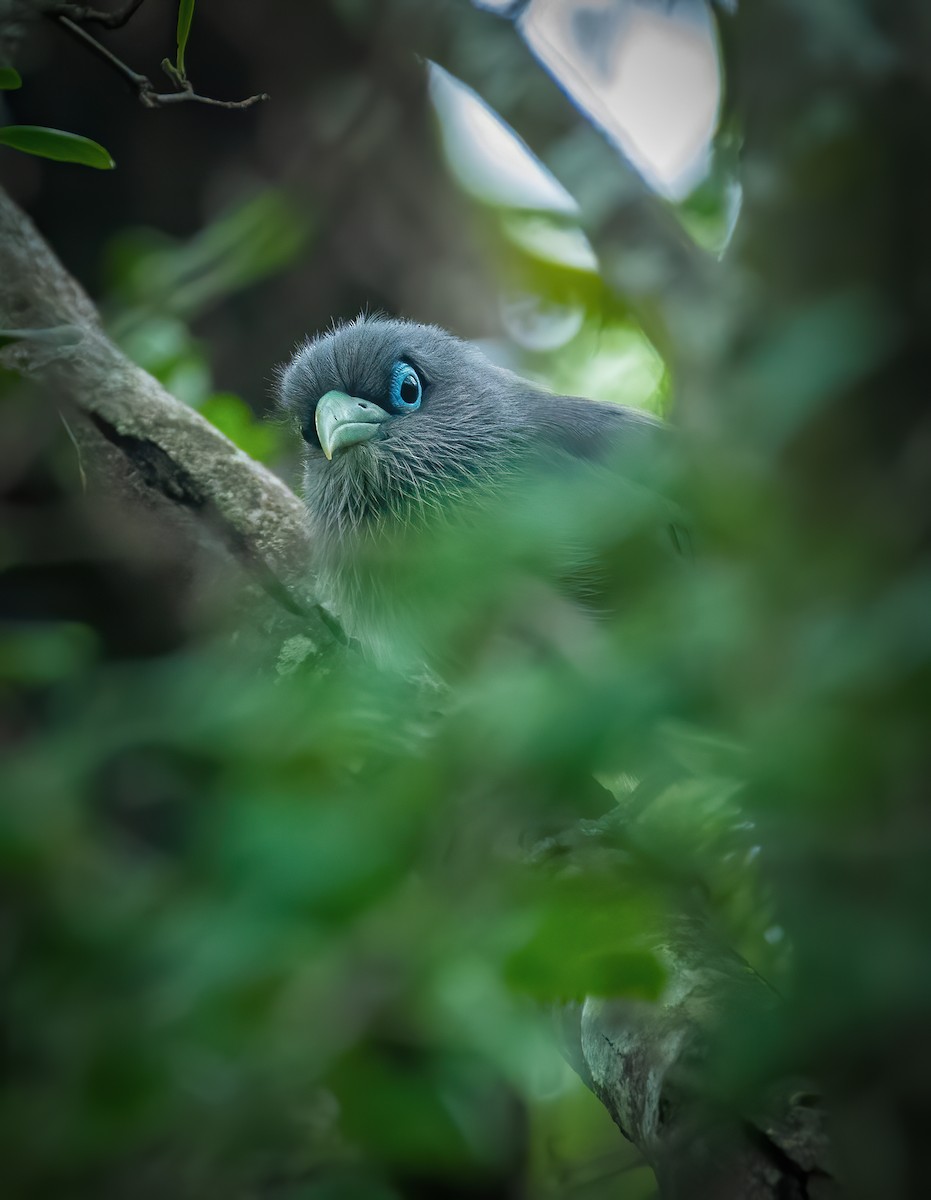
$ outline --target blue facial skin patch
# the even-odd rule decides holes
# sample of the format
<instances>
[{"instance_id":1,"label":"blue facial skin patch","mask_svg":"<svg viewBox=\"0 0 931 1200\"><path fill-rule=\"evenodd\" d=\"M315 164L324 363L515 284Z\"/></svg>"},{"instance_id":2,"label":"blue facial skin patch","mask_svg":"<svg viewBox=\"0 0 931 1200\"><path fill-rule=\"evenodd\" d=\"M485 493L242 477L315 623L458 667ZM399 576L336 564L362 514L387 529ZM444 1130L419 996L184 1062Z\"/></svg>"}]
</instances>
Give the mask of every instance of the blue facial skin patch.
<instances>
[{"instance_id":1,"label":"blue facial skin patch","mask_svg":"<svg viewBox=\"0 0 931 1200\"><path fill-rule=\"evenodd\" d=\"M398 361L393 365L389 393L389 401L392 409L396 412L411 412L420 407L423 389L421 379L417 372L408 362Z\"/></svg>"}]
</instances>

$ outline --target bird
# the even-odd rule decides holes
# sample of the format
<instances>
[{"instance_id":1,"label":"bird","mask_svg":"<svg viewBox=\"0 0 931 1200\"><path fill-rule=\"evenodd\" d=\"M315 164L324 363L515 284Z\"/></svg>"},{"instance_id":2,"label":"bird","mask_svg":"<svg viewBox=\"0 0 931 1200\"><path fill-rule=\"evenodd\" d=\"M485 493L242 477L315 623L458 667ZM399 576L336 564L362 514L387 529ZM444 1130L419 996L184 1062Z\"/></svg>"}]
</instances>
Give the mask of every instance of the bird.
<instances>
[{"instance_id":1,"label":"bird","mask_svg":"<svg viewBox=\"0 0 931 1200\"><path fill-rule=\"evenodd\" d=\"M286 418L295 424L304 442L303 498L306 504L320 585L351 635L378 652L402 623L388 617L384 578L412 531L440 531L464 523L493 498L512 497L517 481L538 472L550 477L568 474L574 466L606 463L619 448L628 462L643 457L655 443L663 423L641 410L578 396L557 394L491 361L478 346L436 326L379 315L362 315L301 342L277 375L278 400ZM567 575L580 565L566 553ZM395 617L405 604L394 597Z\"/></svg>"}]
</instances>

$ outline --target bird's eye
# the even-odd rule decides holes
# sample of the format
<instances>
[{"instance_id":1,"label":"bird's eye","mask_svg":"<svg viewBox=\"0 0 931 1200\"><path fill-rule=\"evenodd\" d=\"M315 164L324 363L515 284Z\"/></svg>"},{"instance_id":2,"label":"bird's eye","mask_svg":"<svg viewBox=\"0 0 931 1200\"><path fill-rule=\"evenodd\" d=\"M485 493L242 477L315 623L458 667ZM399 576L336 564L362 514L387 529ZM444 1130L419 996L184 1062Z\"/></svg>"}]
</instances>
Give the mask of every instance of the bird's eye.
<instances>
[{"instance_id":1,"label":"bird's eye","mask_svg":"<svg viewBox=\"0 0 931 1200\"><path fill-rule=\"evenodd\" d=\"M415 369L408 363L400 361L395 364L392 372L389 396L391 407L397 412L407 412L416 410L420 405L422 398L423 385L420 377Z\"/></svg>"}]
</instances>

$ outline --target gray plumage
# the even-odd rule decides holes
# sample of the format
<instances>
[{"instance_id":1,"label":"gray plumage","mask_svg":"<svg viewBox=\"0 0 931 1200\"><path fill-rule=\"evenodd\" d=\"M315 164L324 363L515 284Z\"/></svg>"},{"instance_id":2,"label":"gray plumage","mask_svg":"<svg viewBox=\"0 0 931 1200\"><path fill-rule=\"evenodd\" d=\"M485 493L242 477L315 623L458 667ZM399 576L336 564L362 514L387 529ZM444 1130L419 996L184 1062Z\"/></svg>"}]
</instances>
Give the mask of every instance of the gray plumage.
<instances>
[{"instance_id":1,"label":"gray plumage","mask_svg":"<svg viewBox=\"0 0 931 1200\"><path fill-rule=\"evenodd\" d=\"M477 497L497 493L531 464L599 460L621 445L636 451L654 439L659 424L642 412L617 405L554 394L490 362L478 348L438 328L379 317L362 317L301 344L279 376L281 406L297 422L306 443L304 491L322 578L354 634L364 637L362 610L368 581L359 574L360 550L430 522L448 520ZM322 397L336 393L371 410L378 429L365 429L367 439L327 458L315 427L315 412ZM416 411L392 412L389 393L393 371L398 363L413 366L423 383L422 402Z\"/></svg>"}]
</instances>

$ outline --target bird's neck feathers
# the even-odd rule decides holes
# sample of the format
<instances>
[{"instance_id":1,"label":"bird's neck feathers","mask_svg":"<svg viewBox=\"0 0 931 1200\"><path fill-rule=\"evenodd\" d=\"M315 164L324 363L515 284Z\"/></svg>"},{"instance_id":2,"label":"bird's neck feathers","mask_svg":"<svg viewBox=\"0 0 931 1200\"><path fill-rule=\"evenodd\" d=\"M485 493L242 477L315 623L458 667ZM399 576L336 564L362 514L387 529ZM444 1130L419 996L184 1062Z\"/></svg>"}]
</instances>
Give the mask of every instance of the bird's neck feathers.
<instances>
[{"instance_id":1,"label":"bird's neck feathers","mask_svg":"<svg viewBox=\"0 0 931 1200\"><path fill-rule=\"evenodd\" d=\"M455 448L438 445L413 447L390 439L358 445L328 463L317 455L308 459L305 470L304 490L319 581L353 632L356 627L370 628L387 616L378 580L391 565L405 540L424 531L461 528L510 486L526 453L526 444L507 430L479 432L472 428L468 454L458 442Z\"/></svg>"},{"instance_id":2,"label":"bird's neck feathers","mask_svg":"<svg viewBox=\"0 0 931 1200\"><path fill-rule=\"evenodd\" d=\"M471 506L501 492L523 455L519 440L502 434L477 437L473 434L468 452L445 453L443 446L413 447L388 440L359 445L327 464L316 458L307 462L303 490L314 533L322 551L342 558L360 546L395 539L426 527L460 521Z\"/></svg>"}]
</instances>

